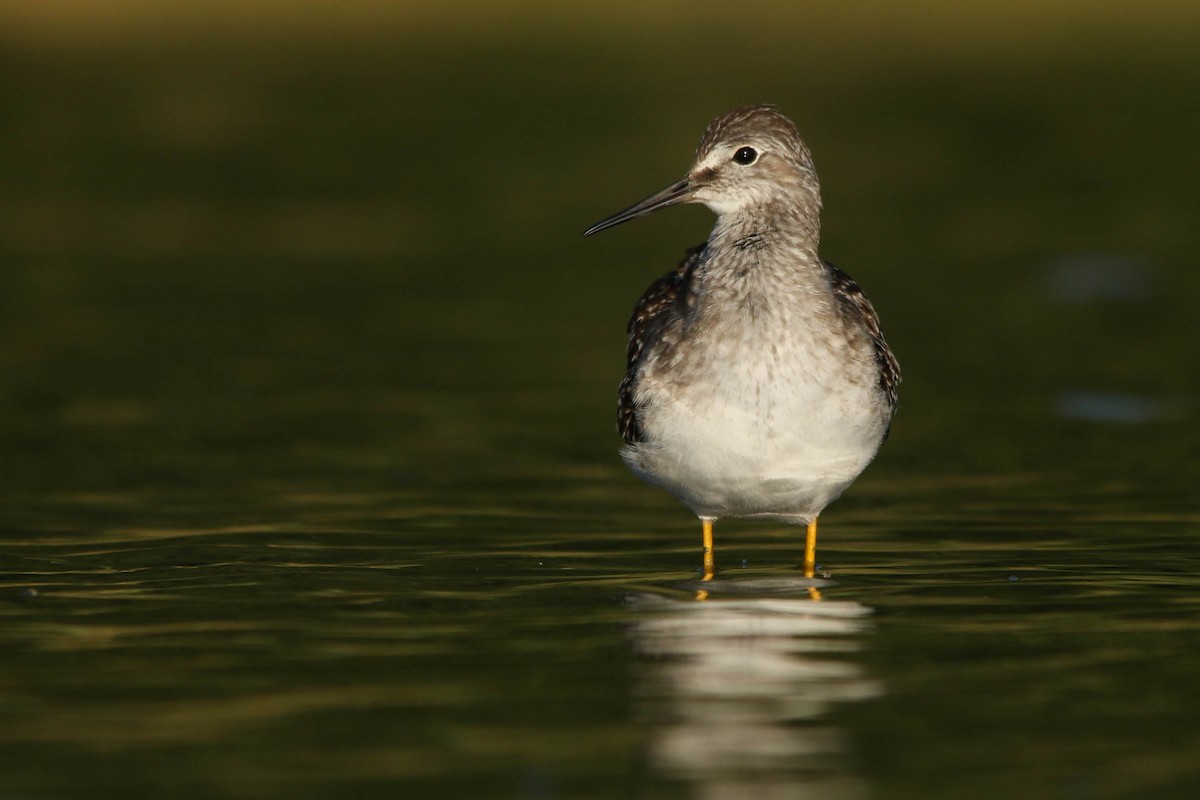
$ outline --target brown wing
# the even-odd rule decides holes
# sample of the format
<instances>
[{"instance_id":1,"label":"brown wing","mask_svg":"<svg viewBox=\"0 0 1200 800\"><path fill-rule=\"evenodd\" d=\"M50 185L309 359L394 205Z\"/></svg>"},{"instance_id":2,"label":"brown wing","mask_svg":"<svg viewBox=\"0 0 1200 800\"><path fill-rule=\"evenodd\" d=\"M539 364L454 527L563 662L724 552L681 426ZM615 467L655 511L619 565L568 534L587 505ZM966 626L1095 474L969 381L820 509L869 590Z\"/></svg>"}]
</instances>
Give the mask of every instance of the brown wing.
<instances>
[{"instance_id":1,"label":"brown wing","mask_svg":"<svg viewBox=\"0 0 1200 800\"><path fill-rule=\"evenodd\" d=\"M824 262L830 274L833 291L838 300L851 315L861 320L874 347L876 362L879 368L879 387L884 394L893 415L897 405L897 387L901 380L901 374L898 362L884 339L878 316L871 303L856 282L848 275L828 262Z\"/></svg>"},{"instance_id":2,"label":"brown wing","mask_svg":"<svg viewBox=\"0 0 1200 800\"><path fill-rule=\"evenodd\" d=\"M645 292L635 307L627 326L627 372L619 387L617 428L626 444L640 443L645 438L639 422L639 408L634 399L639 365L646 347L657 339L667 321L676 313L690 275L706 245L699 245L689 250L676 269L657 279Z\"/></svg>"}]
</instances>

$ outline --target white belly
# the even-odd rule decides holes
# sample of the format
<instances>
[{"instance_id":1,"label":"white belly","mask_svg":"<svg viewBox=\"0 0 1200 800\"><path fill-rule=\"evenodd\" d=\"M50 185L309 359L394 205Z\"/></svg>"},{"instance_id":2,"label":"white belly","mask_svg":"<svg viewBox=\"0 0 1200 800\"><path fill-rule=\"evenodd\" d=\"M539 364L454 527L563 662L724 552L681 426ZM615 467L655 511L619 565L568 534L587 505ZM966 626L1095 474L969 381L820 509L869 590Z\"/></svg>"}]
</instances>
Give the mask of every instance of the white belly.
<instances>
[{"instance_id":1,"label":"white belly","mask_svg":"<svg viewBox=\"0 0 1200 800\"><path fill-rule=\"evenodd\" d=\"M817 515L863 471L878 450L888 423L870 354L825 349L830 342L794 341L782 350L793 357L782 363L761 339L749 348L745 340L712 345L707 356L681 372L678 364L650 364L637 396L643 405L640 421L648 440L624 449L623 458L640 477L671 492L701 517L763 517L803 524ZM656 378L657 367L672 379Z\"/></svg>"}]
</instances>

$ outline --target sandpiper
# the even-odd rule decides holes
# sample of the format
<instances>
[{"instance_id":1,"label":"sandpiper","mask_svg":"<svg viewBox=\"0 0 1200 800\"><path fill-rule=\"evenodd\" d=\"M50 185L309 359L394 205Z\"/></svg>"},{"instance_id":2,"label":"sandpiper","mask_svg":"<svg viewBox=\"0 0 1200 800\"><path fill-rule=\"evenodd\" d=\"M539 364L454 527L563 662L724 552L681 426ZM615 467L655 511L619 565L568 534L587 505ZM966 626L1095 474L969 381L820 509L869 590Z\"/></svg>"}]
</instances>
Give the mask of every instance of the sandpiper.
<instances>
[{"instance_id":1,"label":"sandpiper","mask_svg":"<svg viewBox=\"0 0 1200 800\"><path fill-rule=\"evenodd\" d=\"M627 373L619 388L618 428L625 442L621 455L637 476L674 494L702 520L705 578L714 575L712 524L721 517L760 518L807 525L804 574L814 576L817 516L860 475L887 437L897 401L900 369L882 334L876 312L858 285L849 276L818 256L821 202L819 184L810 153L792 121L768 104L739 108L711 121L701 140L692 166L683 179L588 228L586 236L669 206L702 202L718 216L707 242L690 250L676 268L651 284L636 306L628 325Z\"/></svg>"}]
</instances>

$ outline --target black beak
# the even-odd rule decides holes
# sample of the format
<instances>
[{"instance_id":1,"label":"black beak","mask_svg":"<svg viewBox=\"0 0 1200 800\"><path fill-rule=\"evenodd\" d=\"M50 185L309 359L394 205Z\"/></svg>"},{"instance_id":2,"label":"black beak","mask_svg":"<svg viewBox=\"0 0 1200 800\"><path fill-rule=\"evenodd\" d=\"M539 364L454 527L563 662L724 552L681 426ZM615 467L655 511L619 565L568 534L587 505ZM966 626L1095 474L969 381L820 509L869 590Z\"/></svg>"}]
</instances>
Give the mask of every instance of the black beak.
<instances>
[{"instance_id":1,"label":"black beak","mask_svg":"<svg viewBox=\"0 0 1200 800\"><path fill-rule=\"evenodd\" d=\"M693 186L690 179L685 179L674 184L617 213L598 222L586 230L583 235L587 236L612 227L669 206L690 202L693 197Z\"/></svg>"}]
</instances>

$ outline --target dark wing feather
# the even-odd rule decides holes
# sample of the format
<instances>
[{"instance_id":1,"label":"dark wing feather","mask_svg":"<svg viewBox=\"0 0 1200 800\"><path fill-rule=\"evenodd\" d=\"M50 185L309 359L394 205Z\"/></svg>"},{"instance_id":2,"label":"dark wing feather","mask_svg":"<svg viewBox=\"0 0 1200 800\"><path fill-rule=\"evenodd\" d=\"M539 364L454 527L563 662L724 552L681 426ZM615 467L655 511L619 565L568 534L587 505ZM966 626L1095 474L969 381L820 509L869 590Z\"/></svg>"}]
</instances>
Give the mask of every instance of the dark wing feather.
<instances>
[{"instance_id":1,"label":"dark wing feather","mask_svg":"<svg viewBox=\"0 0 1200 800\"><path fill-rule=\"evenodd\" d=\"M884 339L878 316L871 303L856 282L848 275L829 262L824 262L829 271L832 286L835 296L844 309L854 317L860 319L874 347L875 357L879 370L879 387L884 394L893 414L897 405L897 387L901 380L901 374L898 362Z\"/></svg>"},{"instance_id":2,"label":"dark wing feather","mask_svg":"<svg viewBox=\"0 0 1200 800\"><path fill-rule=\"evenodd\" d=\"M663 327L673 314L678 313L678 306L685 293L688 280L706 245L700 245L689 250L677 268L653 282L636 305L627 326L627 372L619 387L617 428L626 444L635 444L645 439L639 423L639 408L634 399L639 365L646 347L658 338Z\"/></svg>"}]
</instances>

